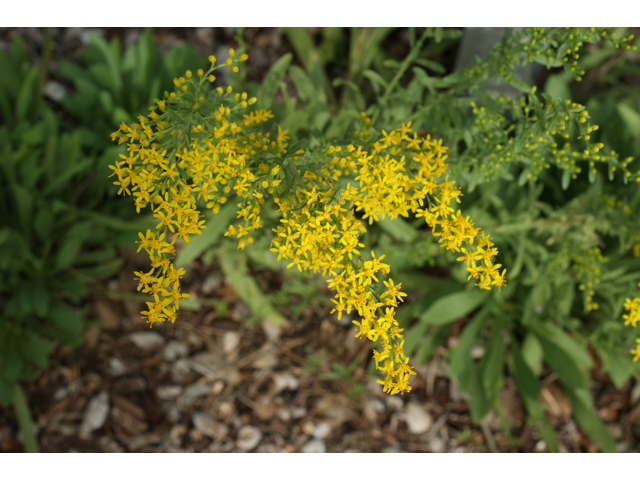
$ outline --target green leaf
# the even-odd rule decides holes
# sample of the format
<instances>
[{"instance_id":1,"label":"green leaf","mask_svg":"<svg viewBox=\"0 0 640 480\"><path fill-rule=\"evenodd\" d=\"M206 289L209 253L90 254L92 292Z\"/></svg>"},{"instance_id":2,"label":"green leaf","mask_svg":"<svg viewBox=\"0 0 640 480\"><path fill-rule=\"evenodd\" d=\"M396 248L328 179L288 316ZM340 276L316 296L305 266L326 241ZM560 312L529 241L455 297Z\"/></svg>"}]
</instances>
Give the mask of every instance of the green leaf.
<instances>
[{"instance_id":1,"label":"green leaf","mask_svg":"<svg viewBox=\"0 0 640 480\"><path fill-rule=\"evenodd\" d=\"M524 361L535 377L539 376L542 370L544 353L540 344L535 335L530 331L526 336L520 350Z\"/></svg>"},{"instance_id":2,"label":"green leaf","mask_svg":"<svg viewBox=\"0 0 640 480\"><path fill-rule=\"evenodd\" d=\"M37 281L33 282L30 282L31 288L31 294L32 308L35 313L40 317L44 317L48 314L49 308L49 303L51 298L49 292L41 281Z\"/></svg>"},{"instance_id":3,"label":"green leaf","mask_svg":"<svg viewBox=\"0 0 640 480\"><path fill-rule=\"evenodd\" d=\"M278 84L283 77L289 66L293 57L293 53L287 53L275 62L266 75L257 93L258 103L257 101L258 108L270 109L273 102L273 100Z\"/></svg>"},{"instance_id":4,"label":"green leaf","mask_svg":"<svg viewBox=\"0 0 640 480\"><path fill-rule=\"evenodd\" d=\"M545 337L539 335L538 338L542 346L545 355L545 359L549 365L556 373L563 384L570 389L585 388L588 384L588 376L578 365L574 358L565 350Z\"/></svg>"},{"instance_id":5,"label":"green leaf","mask_svg":"<svg viewBox=\"0 0 640 480\"><path fill-rule=\"evenodd\" d=\"M54 224L54 218L49 208L48 204L44 203L40 207L35 217L34 222L34 229L39 238L43 241L49 240L51 236Z\"/></svg>"},{"instance_id":6,"label":"green leaf","mask_svg":"<svg viewBox=\"0 0 640 480\"><path fill-rule=\"evenodd\" d=\"M385 217L385 218L378 220L377 223L381 228L397 241L407 244L410 244L416 240L419 235L419 231L402 218L398 217L392 220Z\"/></svg>"},{"instance_id":7,"label":"green leaf","mask_svg":"<svg viewBox=\"0 0 640 480\"><path fill-rule=\"evenodd\" d=\"M370 80L374 87L377 87L376 92L378 89L382 90L386 89L388 85L385 79L381 75L376 72L368 69L363 71L363 76L369 80Z\"/></svg>"},{"instance_id":8,"label":"green leaf","mask_svg":"<svg viewBox=\"0 0 640 480\"><path fill-rule=\"evenodd\" d=\"M450 376L459 377L462 373L471 369L472 365L471 349L473 345L479 337L481 332L484 327L488 309L483 309L475 315L471 321L463 330L459 338L458 345L450 353L449 369L448 372Z\"/></svg>"},{"instance_id":9,"label":"green leaf","mask_svg":"<svg viewBox=\"0 0 640 480\"><path fill-rule=\"evenodd\" d=\"M602 360L605 371L606 371L617 389L621 389L633 374L636 367L636 365L628 354L622 350L615 350L613 351L603 346L596 344L594 344L599 356Z\"/></svg>"},{"instance_id":10,"label":"green leaf","mask_svg":"<svg viewBox=\"0 0 640 480\"><path fill-rule=\"evenodd\" d=\"M515 77L516 76L512 76L506 79L506 81L512 86L521 92L526 93L530 93L531 89L531 86L527 83L519 78Z\"/></svg>"},{"instance_id":11,"label":"green leaf","mask_svg":"<svg viewBox=\"0 0 640 480\"><path fill-rule=\"evenodd\" d=\"M300 99L303 103L307 103L312 102L315 96L315 89L309 77L301 68L296 65L292 65L289 72L296 88L296 90Z\"/></svg>"},{"instance_id":12,"label":"green leaf","mask_svg":"<svg viewBox=\"0 0 640 480\"><path fill-rule=\"evenodd\" d=\"M247 268L246 257L241 252L228 250L221 253L218 257L219 262L226 279L238 295L247 305L255 317L264 322L276 324L282 324L287 320L274 308L269 299L260 289L257 283Z\"/></svg>"},{"instance_id":13,"label":"green leaf","mask_svg":"<svg viewBox=\"0 0 640 480\"><path fill-rule=\"evenodd\" d=\"M581 370L585 371L589 371L593 364L593 360L583 343L572 337L560 328L549 322L540 322L530 327L539 338L544 338L567 352L567 354L573 358L576 364L580 366Z\"/></svg>"},{"instance_id":14,"label":"green leaf","mask_svg":"<svg viewBox=\"0 0 640 480\"><path fill-rule=\"evenodd\" d=\"M568 188L571 180L571 176L572 174L570 170L568 169L564 169L563 172L561 181L562 189L565 190Z\"/></svg>"},{"instance_id":15,"label":"green leaf","mask_svg":"<svg viewBox=\"0 0 640 480\"><path fill-rule=\"evenodd\" d=\"M504 364L504 343L502 335L502 323L499 317L495 321L488 341L486 347L486 352L481 362L480 366L482 381L482 386L487 398L492 400L496 398L502 383Z\"/></svg>"},{"instance_id":16,"label":"green leaf","mask_svg":"<svg viewBox=\"0 0 640 480\"><path fill-rule=\"evenodd\" d=\"M80 334L83 329L83 323L81 318L71 306L65 302L59 299L52 303L50 317L53 323L63 330L72 334Z\"/></svg>"},{"instance_id":17,"label":"green leaf","mask_svg":"<svg viewBox=\"0 0 640 480\"><path fill-rule=\"evenodd\" d=\"M37 76L38 72L35 67L29 70L23 82L18 95L16 103L16 116L18 121L25 119L32 102L39 92L36 91L37 85Z\"/></svg>"},{"instance_id":18,"label":"green leaf","mask_svg":"<svg viewBox=\"0 0 640 480\"><path fill-rule=\"evenodd\" d=\"M488 414L492 407L492 402L486 395L483 386L479 370L476 366L475 368L471 368L464 372L464 375L461 375L461 385L464 377L464 383L466 383L469 387L469 397L468 402L472 418L477 424Z\"/></svg>"},{"instance_id":19,"label":"green leaf","mask_svg":"<svg viewBox=\"0 0 640 480\"><path fill-rule=\"evenodd\" d=\"M422 323L416 323L407 329L406 333L404 336L404 350L407 355L412 357L416 349L420 343L424 338L424 336L428 329L429 325Z\"/></svg>"},{"instance_id":20,"label":"green leaf","mask_svg":"<svg viewBox=\"0 0 640 480\"><path fill-rule=\"evenodd\" d=\"M18 347L20 352L24 358L37 365L45 369L48 363L48 358L53 346L51 342L30 331L27 331L24 337L19 340Z\"/></svg>"},{"instance_id":21,"label":"green leaf","mask_svg":"<svg viewBox=\"0 0 640 480\"><path fill-rule=\"evenodd\" d=\"M550 452L559 452L559 443L556 432L554 428L546 417L542 417L539 422L538 430L540 437L545 443L547 447Z\"/></svg>"},{"instance_id":22,"label":"green leaf","mask_svg":"<svg viewBox=\"0 0 640 480\"><path fill-rule=\"evenodd\" d=\"M573 74L570 72L564 72L559 74L553 74L548 77L544 87L544 92L554 98L571 99L571 92L569 86L570 83L573 79Z\"/></svg>"},{"instance_id":23,"label":"green leaf","mask_svg":"<svg viewBox=\"0 0 640 480\"><path fill-rule=\"evenodd\" d=\"M201 235L193 236L191 243L187 244L179 253L176 258L174 264L177 267L184 266L190 263L197 258L206 250L214 246L224 232L227 230L228 226L233 220L236 215L236 207L234 203L227 203L222 206L217 214L213 215L210 211L206 213L206 222L207 228L203 229Z\"/></svg>"},{"instance_id":24,"label":"green leaf","mask_svg":"<svg viewBox=\"0 0 640 480\"><path fill-rule=\"evenodd\" d=\"M87 221L76 225L68 231L58 251L56 258L55 267L57 271L66 269L73 264L77 257L84 242L91 234L91 232L94 227L92 223Z\"/></svg>"},{"instance_id":25,"label":"green leaf","mask_svg":"<svg viewBox=\"0 0 640 480\"><path fill-rule=\"evenodd\" d=\"M415 63L433 71L440 74L445 74L446 70L444 66L437 62L429 59L423 58L416 58Z\"/></svg>"},{"instance_id":26,"label":"green leaf","mask_svg":"<svg viewBox=\"0 0 640 480\"><path fill-rule=\"evenodd\" d=\"M640 113L636 110L624 103L617 103L616 108L626 125L629 130L630 134L634 137L640 137Z\"/></svg>"},{"instance_id":27,"label":"green leaf","mask_svg":"<svg viewBox=\"0 0 640 480\"><path fill-rule=\"evenodd\" d=\"M21 185L17 184L11 185L17 209L18 218L24 226L28 225L31 220L32 209L33 205L33 196L28 190Z\"/></svg>"},{"instance_id":28,"label":"green leaf","mask_svg":"<svg viewBox=\"0 0 640 480\"><path fill-rule=\"evenodd\" d=\"M433 331L424 338L419 339L423 341L421 341L417 350L412 356L413 360L416 364L425 364L431 357L446 338L451 329L451 325L440 325L442 326L435 327Z\"/></svg>"},{"instance_id":29,"label":"green leaf","mask_svg":"<svg viewBox=\"0 0 640 480\"><path fill-rule=\"evenodd\" d=\"M545 65L548 69L552 68L553 67L559 67L564 65L564 63L561 59L555 58L550 58L545 55L539 55L533 58L533 60L537 63Z\"/></svg>"},{"instance_id":30,"label":"green leaf","mask_svg":"<svg viewBox=\"0 0 640 480\"><path fill-rule=\"evenodd\" d=\"M90 48L95 50L101 58L102 63L97 65L92 65L89 69L96 75L96 79L103 85L104 85L117 95L122 89L122 79L118 63L105 39L98 35L92 33L89 37L90 44Z\"/></svg>"},{"instance_id":31,"label":"green leaf","mask_svg":"<svg viewBox=\"0 0 640 480\"><path fill-rule=\"evenodd\" d=\"M461 291L446 295L434 302L420 317L420 321L432 325L441 325L455 321L467 315L477 308L489 298L488 292L477 289Z\"/></svg>"},{"instance_id":32,"label":"green leaf","mask_svg":"<svg viewBox=\"0 0 640 480\"><path fill-rule=\"evenodd\" d=\"M12 404L15 394L16 383L12 381L7 380L0 376L0 406L8 407Z\"/></svg>"},{"instance_id":33,"label":"green leaf","mask_svg":"<svg viewBox=\"0 0 640 480\"><path fill-rule=\"evenodd\" d=\"M14 335L10 339L6 338L4 340L4 345L0 344L2 347L2 362L0 362L0 377L11 382L20 379L26 367L25 363L19 352L19 344ZM7 322L3 317L2 321Z\"/></svg>"},{"instance_id":34,"label":"green leaf","mask_svg":"<svg viewBox=\"0 0 640 480\"><path fill-rule=\"evenodd\" d=\"M565 390L572 403L574 414L580 426L586 433L597 445L603 452L613 453L617 452L616 444L606 426L598 416L593 411L593 407L588 390L586 388L575 391L568 389Z\"/></svg>"},{"instance_id":35,"label":"green leaf","mask_svg":"<svg viewBox=\"0 0 640 480\"><path fill-rule=\"evenodd\" d=\"M510 348L511 357L511 371L517 386L522 395L527 397L532 401L537 401L540 394L540 386L538 380L523 358L520 350L520 346L516 344L515 340L512 336L511 349Z\"/></svg>"},{"instance_id":36,"label":"green leaf","mask_svg":"<svg viewBox=\"0 0 640 480\"><path fill-rule=\"evenodd\" d=\"M121 271L124 260L123 258L114 258L91 267L79 268L77 269L78 273L87 279L94 281L99 281L104 280L114 275L119 271ZM78 256L75 263L77 263L81 256Z\"/></svg>"}]
</instances>

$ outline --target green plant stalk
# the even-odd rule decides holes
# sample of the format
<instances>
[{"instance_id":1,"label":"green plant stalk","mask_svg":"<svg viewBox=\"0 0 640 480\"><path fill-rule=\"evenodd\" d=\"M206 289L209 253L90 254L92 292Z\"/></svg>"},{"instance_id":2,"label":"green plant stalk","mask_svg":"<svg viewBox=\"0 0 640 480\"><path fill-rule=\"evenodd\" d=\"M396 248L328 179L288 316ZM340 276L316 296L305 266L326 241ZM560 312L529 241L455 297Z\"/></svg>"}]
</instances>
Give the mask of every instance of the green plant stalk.
<instances>
[{"instance_id":1,"label":"green plant stalk","mask_svg":"<svg viewBox=\"0 0 640 480\"><path fill-rule=\"evenodd\" d=\"M26 398L22 389L19 385L16 385L15 390L15 394L13 404L20 431L22 434L25 453L39 453L39 448L36 440L33 434L32 425L33 425L29 408Z\"/></svg>"},{"instance_id":2,"label":"green plant stalk","mask_svg":"<svg viewBox=\"0 0 640 480\"><path fill-rule=\"evenodd\" d=\"M418 41L411 50L409 54L402 63L392 80L389 83L383 96L384 101L388 100L389 96L406 71L418 56L422 48L424 42L430 33L430 29L425 29L425 30Z\"/></svg>"},{"instance_id":3,"label":"green plant stalk","mask_svg":"<svg viewBox=\"0 0 640 480\"><path fill-rule=\"evenodd\" d=\"M431 33L431 29L427 28L413 47L398 69L395 75L389 83L382 97L382 101L386 102L396 86L406 71L419 55L423 45L424 41L428 38ZM376 122L380 113L380 110L374 114L372 120L372 125Z\"/></svg>"}]
</instances>

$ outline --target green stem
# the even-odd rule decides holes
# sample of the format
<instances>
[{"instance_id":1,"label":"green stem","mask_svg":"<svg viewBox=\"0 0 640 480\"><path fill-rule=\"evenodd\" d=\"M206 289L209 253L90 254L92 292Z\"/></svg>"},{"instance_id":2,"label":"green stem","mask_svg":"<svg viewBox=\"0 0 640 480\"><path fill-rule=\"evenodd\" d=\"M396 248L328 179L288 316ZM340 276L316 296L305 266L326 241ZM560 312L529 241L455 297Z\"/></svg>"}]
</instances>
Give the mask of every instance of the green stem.
<instances>
[{"instance_id":1,"label":"green stem","mask_svg":"<svg viewBox=\"0 0 640 480\"><path fill-rule=\"evenodd\" d=\"M16 384L15 389L15 394L13 404L19 427L22 434L25 453L39 453L38 443L33 435L31 415L26 398L22 389L19 385Z\"/></svg>"},{"instance_id":2,"label":"green stem","mask_svg":"<svg viewBox=\"0 0 640 480\"><path fill-rule=\"evenodd\" d=\"M388 85L383 96L383 100L387 100L389 96L392 92L396 85L403 76L405 72L418 56L422 48L424 42L430 33L430 29L425 29L425 30L418 41L412 49L409 55L405 59L396 73L396 74Z\"/></svg>"}]
</instances>

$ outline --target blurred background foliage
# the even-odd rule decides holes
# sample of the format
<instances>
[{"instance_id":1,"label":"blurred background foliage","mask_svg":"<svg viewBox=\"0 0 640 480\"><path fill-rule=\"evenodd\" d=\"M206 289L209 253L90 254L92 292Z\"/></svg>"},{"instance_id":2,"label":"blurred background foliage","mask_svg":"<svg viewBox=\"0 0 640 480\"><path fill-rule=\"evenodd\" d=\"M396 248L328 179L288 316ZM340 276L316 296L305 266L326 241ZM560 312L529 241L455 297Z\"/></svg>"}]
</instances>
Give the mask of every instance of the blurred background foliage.
<instances>
[{"instance_id":1,"label":"blurred background foliage","mask_svg":"<svg viewBox=\"0 0 640 480\"><path fill-rule=\"evenodd\" d=\"M598 31L553 29L505 31L502 40L482 59L460 71L454 64L464 32L458 29L322 28L314 36L308 29L288 28L285 33L292 50L274 63L259 83L245 73L231 77L233 86L259 98L257 108L271 108L276 116L271 122L289 130L292 144L303 139L311 150L322 142L342 139L363 110L377 131L394 129L411 120L414 130L444 140L453 176L464 193L461 210L492 236L509 283L501 292L482 292L469 283L464 266L441 248L424 223L409 219L383 220L371 226L364 241L391 264L391 275L411 295L398 313L406 338L405 348L415 364L426 364L444 344L450 374L467 396L474 421L479 422L494 408L500 415L499 393L508 375L516 382L530 422L552 451L559 446L540 397L542 378L554 373L572 402L577 422L603 451L616 448L603 422L595 415L589 385L595 363L606 372L618 389L639 373L628 352L636 336L622 321L624 299L635 295L640 275L640 239L638 219L640 197L634 175L640 155L640 65L637 52L616 47ZM39 64L30 65L23 40L17 35L7 51L0 51L0 250L0 403L25 411L18 384L38 378L56 342L73 346L81 344L91 292L122 267L117 245L129 246L150 223L149 216L137 215L127 198L117 198L107 167L125 146L114 146L109 137L121 122L130 123L171 87L173 78L207 64L187 42L162 55L149 29L125 50L117 39L92 36L81 62L58 61L57 68L75 88L55 110L43 95L52 49L47 39ZM243 252L221 237L235 213L230 201L204 232L178 254L177 267L199 258L206 264L217 262L229 283L252 311L251 320L285 321L280 309L290 307L294 320L306 304L327 305L328 299L317 290L323 280L288 269L280 292L266 296L251 276L251 268L283 269L269 249L269 229ZM534 62L538 66L533 77L519 77L514 65ZM355 365L342 365L324 375L349 379ZM389 50L390 36L406 35L406 50ZM241 28L235 37L239 51L252 53ZM533 37L549 48L534 55L526 49ZM513 88L500 96L494 88L496 78ZM615 40L627 37L629 30L610 30ZM573 51L573 38L590 37ZM301 299L297 305L288 304L291 293ZM191 300L190 308L197 309L205 300ZM571 60L564 62L566 47L571 46ZM265 214L276 225L275 212ZM355 383L349 392L361 391Z\"/></svg>"}]
</instances>

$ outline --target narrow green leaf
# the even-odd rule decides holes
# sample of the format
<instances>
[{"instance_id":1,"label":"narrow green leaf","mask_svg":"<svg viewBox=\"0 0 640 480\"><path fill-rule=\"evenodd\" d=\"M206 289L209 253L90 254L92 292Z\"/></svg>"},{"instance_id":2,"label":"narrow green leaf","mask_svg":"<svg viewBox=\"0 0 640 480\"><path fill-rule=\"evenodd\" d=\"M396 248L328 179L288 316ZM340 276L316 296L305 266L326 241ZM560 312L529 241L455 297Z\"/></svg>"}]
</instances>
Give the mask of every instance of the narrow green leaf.
<instances>
[{"instance_id":1,"label":"narrow green leaf","mask_svg":"<svg viewBox=\"0 0 640 480\"><path fill-rule=\"evenodd\" d=\"M227 203L222 206L217 214L213 215L210 211L205 214L207 228L203 229L201 235L193 236L191 243L186 245L178 254L174 263L176 267L184 266L190 263L202 254L206 250L212 247L217 242L233 220L236 213L236 206L232 203Z\"/></svg>"},{"instance_id":2,"label":"narrow green leaf","mask_svg":"<svg viewBox=\"0 0 640 480\"><path fill-rule=\"evenodd\" d=\"M96 65L92 65L91 70L99 81L113 92L117 96L122 89L122 79L118 63L105 39L98 35L94 34L90 34L90 48L94 49L101 58L103 63Z\"/></svg>"},{"instance_id":3,"label":"narrow green leaf","mask_svg":"<svg viewBox=\"0 0 640 480\"><path fill-rule=\"evenodd\" d=\"M531 89L531 86L527 83L521 79L514 76L512 76L509 78L505 80L512 86L521 92L526 93L530 93Z\"/></svg>"},{"instance_id":4,"label":"narrow green leaf","mask_svg":"<svg viewBox=\"0 0 640 480\"><path fill-rule=\"evenodd\" d=\"M296 65L292 65L289 72L296 88L300 100L304 103L313 102L315 90L310 78L301 68Z\"/></svg>"},{"instance_id":5,"label":"narrow green leaf","mask_svg":"<svg viewBox=\"0 0 640 480\"><path fill-rule=\"evenodd\" d=\"M633 374L636 366L631 357L627 352L621 349L613 351L603 346L596 345L595 346L599 356L602 360L604 368L608 374L616 388L621 389Z\"/></svg>"},{"instance_id":6,"label":"narrow green leaf","mask_svg":"<svg viewBox=\"0 0 640 480\"><path fill-rule=\"evenodd\" d=\"M275 62L266 75L257 93L258 103L258 108L263 108L267 109L271 108L276 90L280 81L283 77L289 66L293 57L293 53L287 53Z\"/></svg>"},{"instance_id":7,"label":"narrow green leaf","mask_svg":"<svg viewBox=\"0 0 640 480\"><path fill-rule=\"evenodd\" d=\"M50 319L55 325L68 332L74 334L80 334L83 329L83 324L82 320L71 306L62 300L57 299L52 302L50 315Z\"/></svg>"},{"instance_id":8,"label":"narrow green leaf","mask_svg":"<svg viewBox=\"0 0 640 480\"><path fill-rule=\"evenodd\" d=\"M418 364L426 364L438 348L446 338L452 326L449 324L435 327L433 331L421 340L419 347L413 356L413 361Z\"/></svg>"},{"instance_id":9,"label":"narrow green leaf","mask_svg":"<svg viewBox=\"0 0 640 480\"><path fill-rule=\"evenodd\" d=\"M410 244L416 240L419 235L419 231L401 217L392 220L386 216L385 218L378 220L377 223L381 228L397 241L407 244Z\"/></svg>"},{"instance_id":10,"label":"narrow green leaf","mask_svg":"<svg viewBox=\"0 0 640 480\"><path fill-rule=\"evenodd\" d=\"M504 343L502 335L502 323L499 317L494 322L486 347L486 351L480 365L483 389L487 398L492 400L496 398L502 383L504 364Z\"/></svg>"},{"instance_id":11,"label":"narrow green leaf","mask_svg":"<svg viewBox=\"0 0 640 480\"><path fill-rule=\"evenodd\" d=\"M382 76L376 72L368 69L363 71L363 76L369 80L370 80L374 87L378 87L382 90L387 88L388 84Z\"/></svg>"},{"instance_id":12,"label":"narrow green leaf","mask_svg":"<svg viewBox=\"0 0 640 480\"><path fill-rule=\"evenodd\" d=\"M488 414L492 407L492 401L486 396L481 379L481 375L477 366L465 372L466 382L469 387L469 395L468 402L472 418L475 423L478 423Z\"/></svg>"},{"instance_id":13,"label":"narrow green leaf","mask_svg":"<svg viewBox=\"0 0 640 480\"><path fill-rule=\"evenodd\" d=\"M622 118L626 125L628 129L630 134L634 137L640 137L640 113L636 110L625 103L618 103L616 106L618 112Z\"/></svg>"},{"instance_id":14,"label":"narrow green leaf","mask_svg":"<svg viewBox=\"0 0 640 480\"><path fill-rule=\"evenodd\" d=\"M452 322L461 318L470 313L477 308L489 298L488 292L477 289L473 289L449 294L435 301L420 317L420 322L435 325L440 325Z\"/></svg>"},{"instance_id":15,"label":"narrow green leaf","mask_svg":"<svg viewBox=\"0 0 640 480\"><path fill-rule=\"evenodd\" d=\"M580 426L597 445L603 452L613 453L617 452L616 444L603 421L593 412L593 407L588 390L585 388L577 391L565 390L572 403L574 414Z\"/></svg>"},{"instance_id":16,"label":"narrow green leaf","mask_svg":"<svg viewBox=\"0 0 640 480\"><path fill-rule=\"evenodd\" d=\"M533 401L537 401L540 394L540 388L539 383L536 377L525 361L520 350L520 346L515 343L515 338L512 337L512 341L510 350L511 356L511 371L517 386L522 395L527 397Z\"/></svg>"},{"instance_id":17,"label":"narrow green leaf","mask_svg":"<svg viewBox=\"0 0 640 480\"><path fill-rule=\"evenodd\" d=\"M440 74L445 74L446 70L444 66L437 62L429 59L423 58L416 58L415 63L433 71Z\"/></svg>"},{"instance_id":18,"label":"narrow green leaf","mask_svg":"<svg viewBox=\"0 0 640 480\"><path fill-rule=\"evenodd\" d=\"M247 268L246 257L241 252L229 250L221 253L218 257L220 265L226 279L238 295L247 305L255 317L266 323L281 324L287 321L274 307L267 296L261 291L257 283Z\"/></svg>"},{"instance_id":19,"label":"narrow green leaf","mask_svg":"<svg viewBox=\"0 0 640 480\"><path fill-rule=\"evenodd\" d=\"M55 264L57 271L66 269L72 265L76 259L84 242L91 234L91 232L94 227L91 222L84 222L77 224L68 231L58 251Z\"/></svg>"},{"instance_id":20,"label":"narrow green leaf","mask_svg":"<svg viewBox=\"0 0 640 480\"><path fill-rule=\"evenodd\" d=\"M542 336L537 336L542 346L545 355L545 359L549 365L556 373L563 384L570 389L573 388L586 388L588 381L587 375L579 368L574 358L569 355L566 351Z\"/></svg>"},{"instance_id":21,"label":"narrow green leaf","mask_svg":"<svg viewBox=\"0 0 640 480\"><path fill-rule=\"evenodd\" d=\"M484 327L488 310L482 310L476 314L472 320L463 330L459 338L458 345L451 351L450 355L449 368L448 372L450 376L459 377L464 371L468 371L472 367L471 349L473 345L479 337L481 332Z\"/></svg>"},{"instance_id":22,"label":"narrow green leaf","mask_svg":"<svg viewBox=\"0 0 640 480\"><path fill-rule=\"evenodd\" d=\"M24 337L19 340L19 350L23 358L41 367L45 368L48 363L48 357L53 347L52 343L48 341L36 334L30 331L27 331Z\"/></svg>"},{"instance_id":23,"label":"narrow green leaf","mask_svg":"<svg viewBox=\"0 0 640 480\"><path fill-rule=\"evenodd\" d=\"M539 422L538 430L541 438L545 443L547 447L550 452L559 452L559 443L556 432L554 428L546 417L543 417Z\"/></svg>"},{"instance_id":24,"label":"narrow green leaf","mask_svg":"<svg viewBox=\"0 0 640 480\"><path fill-rule=\"evenodd\" d=\"M15 395L16 383L12 381L7 380L0 376L0 406L9 407L12 403Z\"/></svg>"},{"instance_id":25,"label":"narrow green leaf","mask_svg":"<svg viewBox=\"0 0 640 480\"><path fill-rule=\"evenodd\" d=\"M536 336L544 338L548 341L553 343L565 351L574 359L576 364L584 371L589 371L593 364L593 359L584 345L575 338L570 336L563 330L550 322L541 322L531 326Z\"/></svg>"},{"instance_id":26,"label":"narrow green leaf","mask_svg":"<svg viewBox=\"0 0 640 480\"><path fill-rule=\"evenodd\" d=\"M561 181L562 189L565 190L568 188L571 180L571 176L572 174L570 170L566 168L563 172Z\"/></svg>"},{"instance_id":27,"label":"narrow green leaf","mask_svg":"<svg viewBox=\"0 0 640 480\"><path fill-rule=\"evenodd\" d=\"M542 370L544 353L540 344L536 336L531 331L526 336L522 345L519 351L521 351L523 360L536 378L539 376Z\"/></svg>"},{"instance_id":28,"label":"narrow green leaf","mask_svg":"<svg viewBox=\"0 0 640 480\"><path fill-rule=\"evenodd\" d=\"M37 85L37 79L38 71L34 66L28 72L21 86L16 103L16 116L18 121L25 119L32 102L36 97L38 92L36 91Z\"/></svg>"}]
</instances>

